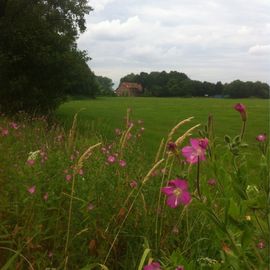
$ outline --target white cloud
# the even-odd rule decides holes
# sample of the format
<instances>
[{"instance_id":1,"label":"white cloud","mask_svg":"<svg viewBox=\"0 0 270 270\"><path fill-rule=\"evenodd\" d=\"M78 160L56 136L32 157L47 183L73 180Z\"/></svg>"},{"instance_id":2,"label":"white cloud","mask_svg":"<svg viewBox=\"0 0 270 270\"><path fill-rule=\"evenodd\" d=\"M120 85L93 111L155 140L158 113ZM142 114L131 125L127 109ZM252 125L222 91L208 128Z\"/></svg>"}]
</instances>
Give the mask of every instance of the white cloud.
<instances>
[{"instance_id":1,"label":"white cloud","mask_svg":"<svg viewBox=\"0 0 270 270\"><path fill-rule=\"evenodd\" d=\"M91 0L89 4L90 4L93 9L94 7L94 11L98 12L104 10L105 6L108 4L113 2L115 0Z\"/></svg>"},{"instance_id":2,"label":"white cloud","mask_svg":"<svg viewBox=\"0 0 270 270\"><path fill-rule=\"evenodd\" d=\"M116 19L111 21L107 20L92 24L91 23L86 26L89 30L85 35L80 38L83 40L89 40L100 41L101 42L105 40L114 41L114 40L118 41L123 40L130 39L134 36L133 32L139 30L140 26L140 22L139 17L136 16L129 18L124 22L122 22L118 19Z\"/></svg>"},{"instance_id":3,"label":"white cloud","mask_svg":"<svg viewBox=\"0 0 270 270\"><path fill-rule=\"evenodd\" d=\"M270 56L270 44L266 45L257 45L250 47L248 51L250 54L259 55L266 55Z\"/></svg>"},{"instance_id":4,"label":"white cloud","mask_svg":"<svg viewBox=\"0 0 270 270\"><path fill-rule=\"evenodd\" d=\"M159 0L93 0L89 2L95 9L87 19L87 31L79 38L79 48L87 50L93 59L89 64L96 73L110 77L115 81L130 72L134 72L158 70L178 70L184 72L193 79L217 81L230 81L237 78L245 80L249 79L269 81L267 69L269 69L269 58L256 56L269 55L270 39L270 0L264 0L217 0L169 0L165 1Z\"/></svg>"}]
</instances>

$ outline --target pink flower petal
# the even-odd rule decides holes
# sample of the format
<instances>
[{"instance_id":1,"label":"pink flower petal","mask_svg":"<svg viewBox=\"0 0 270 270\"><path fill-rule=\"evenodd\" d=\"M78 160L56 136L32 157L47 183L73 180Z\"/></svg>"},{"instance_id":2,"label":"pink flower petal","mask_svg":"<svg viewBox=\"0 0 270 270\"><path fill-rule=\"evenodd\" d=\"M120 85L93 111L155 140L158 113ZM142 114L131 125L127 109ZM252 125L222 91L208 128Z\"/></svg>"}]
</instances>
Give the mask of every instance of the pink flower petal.
<instances>
[{"instance_id":1,"label":"pink flower petal","mask_svg":"<svg viewBox=\"0 0 270 270\"><path fill-rule=\"evenodd\" d=\"M36 191L36 187L34 184L33 186L27 189L27 190L30 194L34 194Z\"/></svg>"},{"instance_id":2,"label":"pink flower petal","mask_svg":"<svg viewBox=\"0 0 270 270\"><path fill-rule=\"evenodd\" d=\"M174 185L176 187L180 188L182 190L187 190L188 188L188 182L186 180L180 179L177 179L169 181L168 185L169 184L170 185Z\"/></svg>"},{"instance_id":3,"label":"pink flower petal","mask_svg":"<svg viewBox=\"0 0 270 270\"><path fill-rule=\"evenodd\" d=\"M152 262L151 264L144 266L143 270L161 270L160 265L158 262Z\"/></svg>"},{"instance_id":4,"label":"pink flower petal","mask_svg":"<svg viewBox=\"0 0 270 270\"><path fill-rule=\"evenodd\" d=\"M172 186L169 186L161 188L161 190L164 194L168 195L172 195L175 189L176 188Z\"/></svg>"},{"instance_id":5,"label":"pink flower petal","mask_svg":"<svg viewBox=\"0 0 270 270\"><path fill-rule=\"evenodd\" d=\"M180 202L185 205L189 204L191 200L191 197L189 192L185 191L183 191L182 195L180 197Z\"/></svg>"},{"instance_id":6,"label":"pink flower petal","mask_svg":"<svg viewBox=\"0 0 270 270\"><path fill-rule=\"evenodd\" d=\"M167 205L171 207L171 208L175 208L179 205L181 200L180 201L180 196L177 196L173 194L173 195L168 196L167 201L166 200Z\"/></svg>"},{"instance_id":7,"label":"pink flower petal","mask_svg":"<svg viewBox=\"0 0 270 270\"><path fill-rule=\"evenodd\" d=\"M196 149L200 148L200 144L199 146L200 140L198 139L190 139L190 143L193 148Z\"/></svg>"}]
</instances>

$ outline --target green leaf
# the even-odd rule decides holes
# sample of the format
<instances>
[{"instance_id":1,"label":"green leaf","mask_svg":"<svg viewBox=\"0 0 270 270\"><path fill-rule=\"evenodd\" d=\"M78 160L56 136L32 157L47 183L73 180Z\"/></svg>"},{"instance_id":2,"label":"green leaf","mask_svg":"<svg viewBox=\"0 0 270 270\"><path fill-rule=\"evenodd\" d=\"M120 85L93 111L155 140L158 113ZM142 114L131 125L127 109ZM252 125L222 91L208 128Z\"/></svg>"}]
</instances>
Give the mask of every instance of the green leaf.
<instances>
[{"instance_id":1,"label":"green leaf","mask_svg":"<svg viewBox=\"0 0 270 270\"><path fill-rule=\"evenodd\" d=\"M232 143L231 142L231 137L227 135L224 136L224 141L228 144Z\"/></svg>"},{"instance_id":2,"label":"green leaf","mask_svg":"<svg viewBox=\"0 0 270 270\"><path fill-rule=\"evenodd\" d=\"M145 249L140 261L140 263L138 269L138 270L142 270L143 267L145 263L146 258L150 252L151 251L148 247L147 249Z\"/></svg>"}]
</instances>

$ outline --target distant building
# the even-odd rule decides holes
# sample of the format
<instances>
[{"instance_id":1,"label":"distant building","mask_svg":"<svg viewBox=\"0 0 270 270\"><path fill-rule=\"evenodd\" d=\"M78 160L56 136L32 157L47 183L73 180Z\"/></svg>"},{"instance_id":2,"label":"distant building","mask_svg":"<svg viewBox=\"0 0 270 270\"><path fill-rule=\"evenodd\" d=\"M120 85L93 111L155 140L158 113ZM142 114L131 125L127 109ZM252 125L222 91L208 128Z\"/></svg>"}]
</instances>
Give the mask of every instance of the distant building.
<instances>
[{"instance_id":1,"label":"distant building","mask_svg":"<svg viewBox=\"0 0 270 270\"><path fill-rule=\"evenodd\" d=\"M141 96L143 92L143 90L142 85L138 83L122 82L116 90L115 93L116 91L117 96Z\"/></svg>"}]
</instances>

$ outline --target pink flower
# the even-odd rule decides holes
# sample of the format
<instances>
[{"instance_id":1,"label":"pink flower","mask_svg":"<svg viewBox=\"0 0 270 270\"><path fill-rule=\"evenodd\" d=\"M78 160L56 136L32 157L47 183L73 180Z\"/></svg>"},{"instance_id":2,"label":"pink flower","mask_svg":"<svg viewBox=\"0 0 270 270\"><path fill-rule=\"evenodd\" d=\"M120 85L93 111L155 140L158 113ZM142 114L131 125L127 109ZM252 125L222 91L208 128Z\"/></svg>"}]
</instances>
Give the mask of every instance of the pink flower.
<instances>
[{"instance_id":1,"label":"pink flower","mask_svg":"<svg viewBox=\"0 0 270 270\"><path fill-rule=\"evenodd\" d=\"M53 252L51 251L48 252L48 256L49 258L53 257Z\"/></svg>"},{"instance_id":2,"label":"pink flower","mask_svg":"<svg viewBox=\"0 0 270 270\"><path fill-rule=\"evenodd\" d=\"M112 155L110 155L107 159L108 162L112 164L113 163L116 161L116 157Z\"/></svg>"},{"instance_id":3,"label":"pink flower","mask_svg":"<svg viewBox=\"0 0 270 270\"><path fill-rule=\"evenodd\" d=\"M84 172L83 169L79 169L78 172L79 175L82 176L83 176Z\"/></svg>"},{"instance_id":4,"label":"pink flower","mask_svg":"<svg viewBox=\"0 0 270 270\"><path fill-rule=\"evenodd\" d=\"M9 134L9 130L5 128L3 128L1 134L2 132L2 136L7 136Z\"/></svg>"},{"instance_id":5,"label":"pink flower","mask_svg":"<svg viewBox=\"0 0 270 270\"><path fill-rule=\"evenodd\" d=\"M130 140L132 136L133 135L129 132L127 135L127 140Z\"/></svg>"},{"instance_id":6,"label":"pink flower","mask_svg":"<svg viewBox=\"0 0 270 270\"><path fill-rule=\"evenodd\" d=\"M105 154L106 154L108 150L106 149L108 148L102 147L101 150L102 153Z\"/></svg>"},{"instance_id":7,"label":"pink flower","mask_svg":"<svg viewBox=\"0 0 270 270\"><path fill-rule=\"evenodd\" d=\"M172 230L172 233L178 235L179 233L179 228L175 225Z\"/></svg>"},{"instance_id":8,"label":"pink flower","mask_svg":"<svg viewBox=\"0 0 270 270\"><path fill-rule=\"evenodd\" d=\"M119 160L119 164L121 167L125 167L126 165L126 161L124 160Z\"/></svg>"},{"instance_id":9,"label":"pink flower","mask_svg":"<svg viewBox=\"0 0 270 270\"><path fill-rule=\"evenodd\" d=\"M72 178L72 176L68 174L68 176L67 174L65 178L66 180L68 183Z\"/></svg>"},{"instance_id":10,"label":"pink flower","mask_svg":"<svg viewBox=\"0 0 270 270\"><path fill-rule=\"evenodd\" d=\"M121 135L121 130L118 128L115 129L115 133L117 136Z\"/></svg>"},{"instance_id":11,"label":"pink flower","mask_svg":"<svg viewBox=\"0 0 270 270\"><path fill-rule=\"evenodd\" d=\"M216 184L216 179L210 179L207 181L208 185L213 186L217 185Z\"/></svg>"},{"instance_id":12,"label":"pink flower","mask_svg":"<svg viewBox=\"0 0 270 270\"><path fill-rule=\"evenodd\" d=\"M256 140L260 142L264 142L265 141L267 136L265 135L267 134L259 134L256 138Z\"/></svg>"},{"instance_id":13,"label":"pink flower","mask_svg":"<svg viewBox=\"0 0 270 270\"><path fill-rule=\"evenodd\" d=\"M262 240L260 240L257 245L257 248L260 249L264 249L265 247L265 242Z\"/></svg>"},{"instance_id":14,"label":"pink flower","mask_svg":"<svg viewBox=\"0 0 270 270\"><path fill-rule=\"evenodd\" d=\"M90 211L94 209L95 208L94 204L90 203L89 203L87 207L87 210Z\"/></svg>"},{"instance_id":15,"label":"pink flower","mask_svg":"<svg viewBox=\"0 0 270 270\"><path fill-rule=\"evenodd\" d=\"M10 125L13 129L17 130L19 127L17 123L13 122L11 122Z\"/></svg>"},{"instance_id":16,"label":"pink flower","mask_svg":"<svg viewBox=\"0 0 270 270\"><path fill-rule=\"evenodd\" d=\"M33 166L35 164L35 160L31 159L29 159L28 158L27 163L29 166Z\"/></svg>"},{"instance_id":17,"label":"pink flower","mask_svg":"<svg viewBox=\"0 0 270 270\"><path fill-rule=\"evenodd\" d=\"M184 270L184 266L176 266L178 267L174 270Z\"/></svg>"},{"instance_id":18,"label":"pink flower","mask_svg":"<svg viewBox=\"0 0 270 270\"><path fill-rule=\"evenodd\" d=\"M33 186L27 189L27 190L30 194L34 194L36 191L36 187L34 184Z\"/></svg>"},{"instance_id":19,"label":"pink flower","mask_svg":"<svg viewBox=\"0 0 270 270\"><path fill-rule=\"evenodd\" d=\"M160 265L158 262L152 262L152 263L145 266L144 266L143 270L161 270Z\"/></svg>"},{"instance_id":20,"label":"pink flower","mask_svg":"<svg viewBox=\"0 0 270 270\"><path fill-rule=\"evenodd\" d=\"M46 192L43 196L44 201L47 201L48 199L48 192Z\"/></svg>"},{"instance_id":21,"label":"pink flower","mask_svg":"<svg viewBox=\"0 0 270 270\"><path fill-rule=\"evenodd\" d=\"M246 109L245 105L241 104L242 103L237 103L236 105L235 103L234 109L240 113L242 120L242 121L246 121L247 117Z\"/></svg>"},{"instance_id":22,"label":"pink flower","mask_svg":"<svg viewBox=\"0 0 270 270\"><path fill-rule=\"evenodd\" d=\"M191 199L190 193L188 191L188 184L186 180L179 179L175 179L168 182L168 186L162 188L161 191L168 197L166 202L169 207L174 208L175 208L180 204L186 205L190 203Z\"/></svg>"},{"instance_id":23,"label":"pink flower","mask_svg":"<svg viewBox=\"0 0 270 270\"><path fill-rule=\"evenodd\" d=\"M129 122L128 125L128 127L133 127L134 125L134 123L133 122Z\"/></svg>"},{"instance_id":24,"label":"pink flower","mask_svg":"<svg viewBox=\"0 0 270 270\"><path fill-rule=\"evenodd\" d=\"M205 151L208 145L208 140L206 139L190 139L190 142L191 146L187 146L182 149L182 153L188 163L192 163L190 164L197 163L200 159L200 161L205 160Z\"/></svg>"},{"instance_id":25,"label":"pink flower","mask_svg":"<svg viewBox=\"0 0 270 270\"><path fill-rule=\"evenodd\" d=\"M138 184L137 183L135 180L132 180L129 185L130 185L131 188L136 188Z\"/></svg>"}]
</instances>

